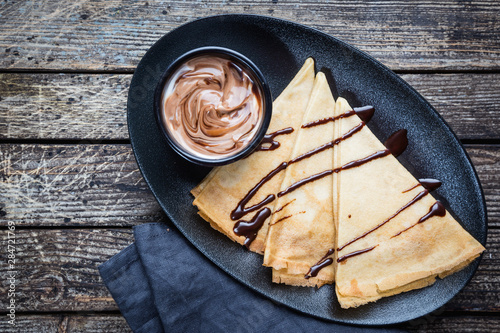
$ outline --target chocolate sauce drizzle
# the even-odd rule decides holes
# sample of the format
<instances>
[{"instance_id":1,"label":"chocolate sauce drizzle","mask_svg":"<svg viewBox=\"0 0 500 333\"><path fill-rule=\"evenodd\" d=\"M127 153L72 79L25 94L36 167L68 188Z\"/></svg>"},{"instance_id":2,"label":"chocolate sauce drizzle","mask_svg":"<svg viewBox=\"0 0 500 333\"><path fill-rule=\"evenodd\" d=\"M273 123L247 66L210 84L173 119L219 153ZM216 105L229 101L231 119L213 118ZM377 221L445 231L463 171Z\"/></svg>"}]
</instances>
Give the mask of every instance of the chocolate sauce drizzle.
<instances>
[{"instance_id":1,"label":"chocolate sauce drizzle","mask_svg":"<svg viewBox=\"0 0 500 333\"><path fill-rule=\"evenodd\" d=\"M316 148L297 157L293 159L288 162L289 165L309 157L322 151L333 147L346 139L350 137L359 131L365 126L365 122L361 122L361 123L357 125L342 136L341 137L334 140Z\"/></svg>"},{"instance_id":2,"label":"chocolate sauce drizzle","mask_svg":"<svg viewBox=\"0 0 500 333\"><path fill-rule=\"evenodd\" d=\"M280 143L279 142L274 140L275 137L280 135L293 133L292 132L295 130L291 127L287 127L287 128L282 129L265 135L260 144L255 150L256 151L271 151L276 149L280 147ZM269 146L266 145L269 144Z\"/></svg>"},{"instance_id":3,"label":"chocolate sauce drizzle","mask_svg":"<svg viewBox=\"0 0 500 333\"><path fill-rule=\"evenodd\" d=\"M364 249L352 252L338 258L337 259L337 263L339 263L348 259L355 256L371 251L378 245L376 245L369 248Z\"/></svg>"},{"instance_id":4,"label":"chocolate sauce drizzle","mask_svg":"<svg viewBox=\"0 0 500 333\"><path fill-rule=\"evenodd\" d=\"M385 145L387 149L389 149L394 156L397 157L402 154L407 147L408 143L407 135L407 131L406 129L402 129L398 131L397 131L390 136L386 141L384 144Z\"/></svg>"},{"instance_id":5,"label":"chocolate sauce drizzle","mask_svg":"<svg viewBox=\"0 0 500 333\"><path fill-rule=\"evenodd\" d=\"M252 198L263 185L272 178L278 173L283 170L288 166L288 162L283 162L262 179L254 188L252 188L238 204L236 208L232 211L230 216L232 220L237 220L241 218L245 215L250 212L258 209L266 205L271 202L275 199L275 195L273 194L268 195L265 199L251 207L245 209L245 206Z\"/></svg>"},{"instance_id":6,"label":"chocolate sauce drizzle","mask_svg":"<svg viewBox=\"0 0 500 333\"><path fill-rule=\"evenodd\" d=\"M334 249L332 248L333 249L329 249L325 256L322 257L315 265L311 266L311 267L304 277L305 279L309 279L311 277L316 277L320 270L325 267L330 265L333 263L333 259L328 257L334 253Z\"/></svg>"},{"instance_id":7,"label":"chocolate sauce drizzle","mask_svg":"<svg viewBox=\"0 0 500 333\"><path fill-rule=\"evenodd\" d=\"M419 186L423 186L423 187L431 192L435 190L441 186L442 184L439 180L427 178L425 179L419 179L417 184L402 192L402 193L406 193L414 189Z\"/></svg>"},{"instance_id":8,"label":"chocolate sauce drizzle","mask_svg":"<svg viewBox=\"0 0 500 333\"><path fill-rule=\"evenodd\" d=\"M436 201L430 208L428 213L420 218L418 222L411 226L403 230L391 237L392 238L393 238L412 228L418 224L425 222L427 220L432 217L437 216L444 217L446 214L446 210L442 203L440 201Z\"/></svg>"},{"instance_id":9,"label":"chocolate sauce drizzle","mask_svg":"<svg viewBox=\"0 0 500 333\"><path fill-rule=\"evenodd\" d=\"M316 120L302 125L301 127L304 128L308 128L313 127L335 121L342 118L346 118L354 115L357 113L353 110L351 110L344 113L334 117L329 117L321 119Z\"/></svg>"},{"instance_id":10,"label":"chocolate sauce drizzle","mask_svg":"<svg viewBox=\"0 0 500 333\"><path fill-rule=\"evenodd\" d=\"M271 214L271 211L267 206L256 213L253 218L249 221L239 220L234 226L233 230L236 235L241 236L245 236L246 238L244 244L248 249L250 244L256 237L258 232L262 226L264 222Z\"/></svg>"},{"instance_id":11,"label":"chocolate sauce drizzle","mask_svg":"<svg viewBox=\"0 0 500 333\"><path fill-rule=\"evenodd\" d=\"M281 207L280 208L275 210L273 213L274 214L275 214L282 210L287 206L292 203L292 202L296 200L295 198L285 204Z\"/></svg>"},{"instance_id":12,"label":"chocolate sauce drizzle","mask_svg":"<svg viewBox=\"0 0 500 333\"><path fill-rule=\"evenodd\" d=\"M358 115L363 121L341 137L331 142L310 151L287 162L283 162L257 183L239 202L234 210L232 211L230 216L232 220L236 220L240 219L247 214L253 211L261 208L273 201L277 197L273 194L270 194L260 202L250 207L246 208L245 206L254 196L263 185L281 171L285 169L291 164L312 156L326 149L333 147L362 129L366 121L370 120L374 112L374 107L368 107L354 108L354 109L331 119L328 118L311 123L303 125L303 128L315 126L330 121L350 116L358 113ZM314 175L302 181L296 183L284 191L277 194L281 196L294 190L304 184L321 178L331 173L358 166L377 158L385 156L389 154L389 150L377 152L363 159L351 162L339 168ZM257 150L273 150L279 147L280 143L274 140L277 135L293 133L293 128L289 127L269 134L264 138ZM244 244L250 244L254 238L248 237ZM264 210L260 210L253 218L257 218ZM262 144L270 144L270 147L263 147ZM239 221L237 224L241 222L249 223L244 221Z\"/></svg>"},{"instance_id":13,"label":"chocolate sauce drizzle","mask_svg":"<svg viewBox=\"0 0 500 333\"><path fill-rule=\"evenodd\" d=\"M337 251L340 251L349 245L363 238L374 231L378 229L387 223L398 215L403 211L428 194L429 192L428 190L424 189L424 190L417 194L415 197L402 207L395 213L387 219L373 228L369 230L361 235L355 238L343 245L338 248L337 247Z\"/></svg>"},{"instance_id":14,"label":"chocolate sauce drizzle","mask_svg":"<svg viewBox=\"0 0 500 333\"><path fill-rule=\"evenodd\" d=\"M362 121L367 122L371 119L373 115L375 110L374 110L373 106L362 106L364 107L353 108L353 110L349 110L344 113L334 117L329 117L313 121L305 124L300 127L304 128L308 128L324 124L330 122L335 121L342 118L346 118L357 114Z\"/></svg>"},{"instance_id":15,"label":"chocolate sauce drizzle","mask_svg":"<svg viewBox=\"0 0 500 333\"><path fill-rule=\"evenodd\" d=\"M362 122L356 126L341 137L324 145L312 150L289 161L281 163L278 167L273 170L267 175L253 188L252 188L238 204L236 208L231 213L231 220L237 220L252 211L260 208L273 201L275 197L274 193L269 195L262 201L249 208L245 208L245 206L263 185L278 173L288 167L288 165L295 163L303 159L307 158L324 150L330 148L353 135L360 130L366 124Z\"/></svg>"},{"instance_id":16,"label":"chocolate sauce drizzle","mask_svg":"<svg viewBox=\"0 0 500 333\"><path fill-rule=\"evenodd\" d=\"M278 197L285 195L292 192L298 188L310 182L318 180L331 174L340 172L340 171L360 166L373 160L389 155L390 151L388 149L379 151L375 153L364 158L358 160L352 161L338 168L324 171L319 173L303 179L291 185L286 189L278 193Z\"/></svg>"},{"instance_id":17,"label":"chocolate sauce drizzle","mask_svg":"<svg viewBox=\"0 0 500 333\"><path fill-rule=\"evenodd\" d=\"M287 219L293 216L294 215L291 214L284 216L275 221L274 223L270 224L270 226L274 225Z\"/></svg>"}]
</instances>

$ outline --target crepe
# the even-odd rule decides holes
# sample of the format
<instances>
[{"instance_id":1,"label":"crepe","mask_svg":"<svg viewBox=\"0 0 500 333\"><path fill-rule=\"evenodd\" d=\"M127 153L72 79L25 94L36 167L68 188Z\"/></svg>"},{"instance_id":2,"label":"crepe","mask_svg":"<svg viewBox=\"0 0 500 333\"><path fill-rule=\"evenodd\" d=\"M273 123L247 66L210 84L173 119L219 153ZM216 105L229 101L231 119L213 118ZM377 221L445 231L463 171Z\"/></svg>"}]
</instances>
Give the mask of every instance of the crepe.
<instances>
[{"instance_id":1,"label":"crepe","mask_svg":"<svg viewBox=\"0 0 500 333\"><path fill-rule=\"evenodd\" d=\"M256 151L246 158L225 166L219 167L209 174L207 179L192 191L196 197L193 203L199 210L199 214L217 230L225 234L234 241L245 245L254 252L263 253L264 249L268 223L266 221L274 207L274 195L278 190L284 175L280 167L282 163L288 160L293 147L298 128L301 123L314 82L314 63L312 59L307 59L301 69L273 104L273 113L267 134L287 129L286 133L275 135L274 140L280 144L277 149ZM252 225L252 221L262 223L261 227L244 236L235 235L235 225L245 226ZM246 196L249 200L244 205L245 209L258 204L257 208L243 214L236 214L232 219L231 214ZM253 195L247 196L251 190L257 190ZM266 199L263 205L258 205Z\"/></svg>"},{"instance_id":2,"label":"crepe","mask_svg":"<svg viewBox=\"0 0 500 333\"><path fill-rule=\"evenodd\" d=\"M369 161L354 167L340 170L333 186L337 188L338 194L334 199L334 205L337 209L337 247L336 292L338 300L343 308L355 307L384 297L433 284L437 276L443 277L466 266L484 250L483 246L468 233L459 224L430 193L431 188L422 181L416 180L398 161L392 154L381 154L386 148L367 127L363 126L356 134L340 143L334 157L342 166L364 159ZM338 130L344 134L362 123L357 115L339 119ZM345 100L338 98L344 109L349 111L350 107ZM366 158L377 154L378 158Z\"/></svg>"},{"instance_id":3,"label":"crepe","mask_svg":"<svg viewBox=\"0 0 500 333\"><path fill-rule=\"evenodd\" d=\"M332 174L319 180L307 183L293 191L278 198L270 223L266 244L264 258L264 266L273 267L273 281L300 286L320 286L334 281L334 264L320 270L318 276L311 276L308 272L333 246L335 240L334 235ZM323 171L332 169L333 155L333 150L330 145L334 139L334 121L327 121L321 124L322 119L334 117L335 102L324 74L320 72L317 75L306 112L304 116L303 124L313 123L319 121L318 125L304 128L299 128L294 148L287 167L280 191L285 191L293 184Z\"/></svg>"}]
</instances>

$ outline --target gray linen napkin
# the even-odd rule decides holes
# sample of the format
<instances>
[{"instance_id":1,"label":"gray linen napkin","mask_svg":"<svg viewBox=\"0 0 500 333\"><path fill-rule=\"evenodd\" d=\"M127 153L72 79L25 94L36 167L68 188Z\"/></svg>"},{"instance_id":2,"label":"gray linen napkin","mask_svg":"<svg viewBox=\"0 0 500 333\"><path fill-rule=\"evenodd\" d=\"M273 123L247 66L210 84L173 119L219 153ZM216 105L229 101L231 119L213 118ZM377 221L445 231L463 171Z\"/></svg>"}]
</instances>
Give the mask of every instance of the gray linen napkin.
<instances>
[{"instance_id":1,"label":"gray linen napkin","mask_svg":"<svg viewBox=\"0 0 500 333\"><path fill-rule=\"evenodd\" d=\"M340 325L311 317L274 303L238 282L208 260L185 239L175 228L163 223L152 223L134 227L135 242L99 267L100 274L132 330L136 332L274 332L364 332L403 332L394 328L371 328Z\"/></svg>"}]
</instances>

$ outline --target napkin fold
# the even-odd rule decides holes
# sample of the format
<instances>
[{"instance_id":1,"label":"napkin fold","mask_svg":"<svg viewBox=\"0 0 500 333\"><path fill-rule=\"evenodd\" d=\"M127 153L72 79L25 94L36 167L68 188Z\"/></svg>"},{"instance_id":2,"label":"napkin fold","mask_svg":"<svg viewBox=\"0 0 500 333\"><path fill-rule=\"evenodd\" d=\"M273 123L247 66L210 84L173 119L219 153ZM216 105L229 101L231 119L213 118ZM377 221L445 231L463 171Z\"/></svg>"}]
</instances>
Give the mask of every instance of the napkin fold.
<instances>
[{"instance_id":1,"label":"napkin fold","mask_svg":"<svg viewBox=\"0 0 500 333\"><path fill-rule=\"evenodd\" d=\"M394 328L371 328L340 325L311 317L274 303L235 280L207 259L184 238L175 228L163 223L151 223L134 227L135 242L99 267L100 274L131 329L135 332L263 332L345 332L404 332Z\"/></svg>"}]
</instances>

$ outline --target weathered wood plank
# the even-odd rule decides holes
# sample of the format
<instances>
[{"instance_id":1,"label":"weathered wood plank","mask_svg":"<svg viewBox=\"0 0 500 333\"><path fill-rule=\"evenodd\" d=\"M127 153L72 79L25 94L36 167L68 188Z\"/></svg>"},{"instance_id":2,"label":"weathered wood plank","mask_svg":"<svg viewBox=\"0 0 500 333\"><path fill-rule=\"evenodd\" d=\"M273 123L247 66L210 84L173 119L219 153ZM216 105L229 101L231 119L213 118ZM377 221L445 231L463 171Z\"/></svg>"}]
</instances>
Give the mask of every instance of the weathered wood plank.
<instances>
[{"instance_id":1,"label":"weathered wood plank","mask_svg":"<svg viewBox=\"0 0 500 333\"><path fill-rule=\"evenodd\" d=\"M17 273L16 300L18 314L24 311L36 312L67 311L110 311L117 310L117 306L104 285L97 270L97 266L128 245L134 240L130 229L91 229L33 230L21 229L15 231L16 243L16 269ZM442 311L469 311L492 312L499 311L500 295L500 229L491 229L488 237L487 250L475 275L467 287L456 296ZM7 296L8 282L6 278L0 281L0 308L5 309L9 300ZM7 276L8 267L3 264L0 268L1 276ZM0 235L5 239L7 231L1 230Z\"/></svg>"},{"instance_id":2,"label":"weathered wood plank","mask_svg":"<svg viewBox=\"0 0 500 333\"><path fill-rule=\"evenodd\" d=\"M10 327L5 321L0 322L0 331L6 331L14 333L30 333L49 332L72 333L120 333L131 332L125 320L121 315L110 314L106 315L97 313L96 314L68 315L49 314L45 315L19 315L17 325L15 328ZM434 316L430 315L405 324L400 325L397 327L414 332L438 333L449 332L476 333L493 332L497 331L500 324L500 317L496 316Z\"/></svg>"},{"instance_id":3,"label":"weathered wood plank","mask_svg":"<svg viewBox=\"0 0 500 333\"><path fill-rule=\"evenodd\" d=\"M102 314L97 313L93 314L72 314L68 315L62 314L34 315L28 315L22 314L16 316L16 327L11 327L5 319L0 322L0 331L4 332L21 333L34 333L47 332L70 333L100 333L104 332L111 333L119 333L132 332L125 320L120 314Z\"/></svg>"},{"instance_id":4,"label":"weathered wood plank","mask_svg":"<svg viewBox=\"0 0 500 333\"><path fill-rule=\"evenodd\" d=\"M473 163L480 180L487 205L488 224L491 226L500 227L500 145L491 145L487 146L477 145L466 145L466 149Z\"/></svg>"},{"instance_id":5,"label":"weathered wood plank","mask_svg":"<svg viewBox=\"0 0 500 333\"><path fill-rule=\"evenodd\" d=\"M500 317L496 316L456 316L436 317L430 315L418 319L403 326L403 327L411 332L426 332L440 333L449 332L472 333L498 332L500 325Z\"/></svg>"},{"instance_id":6,"label":"weathered wood plank","mask_svg":"<svg viewBox=\"0 0 500 333\"><path fill-rule=\"evenodd\" d=\"M131 75L97 75L57 74L0 74L0 138L45 139L128 139L126 115L126 102Z\"/></svg>"},{"instance_id":7,"label":"weathered wood plank","mask_svg":"<svg viewBox=\"0 0 500 333\"><path fill-rule=\"evenodd\" d=\"M138 168L129 145L5 145L0 145L0 206L1 210L0 223L4 225L11 220L18 225L67 226L130 226L146 221L161 221L164 215L143 179Z\"/></svg>"},{"instance_id":8,"label":"weathered wood plank","mask_svg":"<svg viewBox=\"0 0 500 333\"><path fill-rule=\"evenodd\" d=\"M103 262L133 242L132 229L63 230L38 230L34 231L15 229L16 249L15 253L16 257L15 269L16 275L15 296L16 312L29 311L78 311L87 310L94 311L117 310L117 306L101 279L97 267ZM10 285L6 278L0 282L0 290L2 309L6 309L10 298L6 297ZM11 271L7 265L1 265L0 270L3 276L8 276L7 271ZM2 230L1 234L5 240L7 231Z\"/></svg>"},{"instance_id":9,"label":"weathered wood plank","mask_svg":"<svg viewBox=\"0 0 500 333\"><path fill-rule=\"evenodd\" d=\"M0 138L9 139L67 139L78 140L129 139L126 123L126 102L131 75L81 74L0 74ZM400 75L428 100L446 120L461 139L500 139L500 89L500 74L444 74L440 75L420 74Z\"/></svg>"},{"instance_id":10,"label":"weathered wood plank","mask_svg":"<svg viewBox=\"0 0 500 333\"><path fill-rule=\"evenodd\" d=\"M129 145L96 145L92 144L76 145L15 145L1 144L0 149L0 225L4 225L9 221L14 221L17 225L34 226L130 226L147 221L165 221L164 214L149 190L140 173ZM500 226L500 145L468 145L467 150L473 160L481 181L487 202L489 222L489 226Z\"/></svg>"},{"instance_id":11,"label":"weathered wood plank","mask_svg":"<svg viewBox=\"0 0 500 333\"><path fill-rule=\"evenodd\" d=\"M500 92L497 88L500 84L500 75L490 74L452 74L414 75L401 75L401 77L416 89L420 94L426 98L443 117L460 139L500 139Z\"/></svg>"},{"instance_id":12,"label":"weathered wood plank","mask_svg":"<svg viewBox=\"0 0 500 333\"><path fill-rule=\"evenodd\" d=\"M164 34L178 26L198 18L217 14L240 13L267 15L294 21L313 27L339 38L369 53L393 69L500 69L500 39L498 34L500 5L497 1L466 2L447 0L431 2L361 1L339 2L323 2L315 0L274 1L258 0L217 0L207 3L194 0L161 2L153 1L65 1L43 0L39 1L4 1L0 7L0 51L4 54L0 59L0 68L23 70L27 69L78 70L132 70L149 47Z\"/></svg>"}]
</instances>

